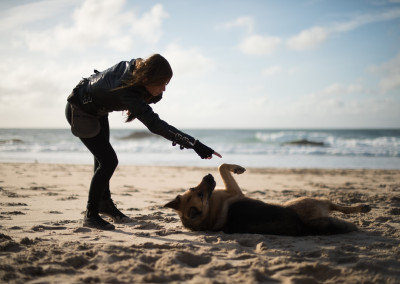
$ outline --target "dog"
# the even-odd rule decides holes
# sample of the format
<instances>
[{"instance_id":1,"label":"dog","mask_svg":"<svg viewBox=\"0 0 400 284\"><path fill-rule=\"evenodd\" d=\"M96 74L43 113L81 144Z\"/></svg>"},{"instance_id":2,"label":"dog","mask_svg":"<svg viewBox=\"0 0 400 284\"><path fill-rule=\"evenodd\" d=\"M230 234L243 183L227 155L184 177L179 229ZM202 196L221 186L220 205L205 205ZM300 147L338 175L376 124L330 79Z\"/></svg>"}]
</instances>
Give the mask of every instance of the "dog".
<instances>
[{"instance_id":1,"label":"dog","mask_svg":"<svg viewBox=\"0 0 400 284\"><path fill-rule=\"evenodd\" d=\"M215 189L216 183L212 174L207 174L197 186L188 190L163 206L176 210L184 226L194 231L222 231L229 234L234 233L246 233L280 235L295 236L339 234L356 231L357 227L352 223L328 216L331 211L338 211L345 214L358 213L368 213L371 209L369 205L342 206L325 199L303 197L281 204L271 204L247 197L243 193L232 175L244 173L246 169L238 165L232 164L222 164L218 168L226 189Z\"/></svg>"}]
</instances>

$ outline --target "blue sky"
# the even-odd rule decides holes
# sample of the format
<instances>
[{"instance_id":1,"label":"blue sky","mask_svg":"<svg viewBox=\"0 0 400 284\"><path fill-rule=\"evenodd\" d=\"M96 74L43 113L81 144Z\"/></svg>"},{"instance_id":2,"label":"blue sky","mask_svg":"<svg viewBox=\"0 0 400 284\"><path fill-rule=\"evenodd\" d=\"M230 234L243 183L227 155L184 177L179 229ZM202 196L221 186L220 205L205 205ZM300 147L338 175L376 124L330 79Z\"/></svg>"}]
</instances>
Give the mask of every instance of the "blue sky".
<instances>
[{"instance_id":1,"label":"blue sky","mask_svg":"<svg viewBox=\"0 0 400 284\"><path fill-rule=\"evenodd\" d=\"M103 70L120 61L160 53L170 61L174 74L162 101L153 107L162 119L179 128L307 128L400 127L400 0L362 0L236 1L191 1L65 0L25 1L0 1L0 57L0 127L67 127L63 112L67 96L82 77L88 77L94 69ZM134 128L142 127L139 121L125 125L123 114L119 112L110 115L111 127Z\"/></svg>"}]
</instances>

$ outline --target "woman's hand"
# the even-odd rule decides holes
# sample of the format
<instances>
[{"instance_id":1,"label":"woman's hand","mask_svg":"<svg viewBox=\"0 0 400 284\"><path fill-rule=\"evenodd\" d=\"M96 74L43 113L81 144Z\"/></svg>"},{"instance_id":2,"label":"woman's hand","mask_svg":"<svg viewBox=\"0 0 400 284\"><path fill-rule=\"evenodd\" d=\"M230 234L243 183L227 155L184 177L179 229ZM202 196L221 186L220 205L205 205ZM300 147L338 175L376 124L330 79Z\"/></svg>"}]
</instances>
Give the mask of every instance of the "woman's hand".
<instances>
[{"instance_id":1,"label":"woman's hand","mask_svg":"<svg viewBox=\"0 0 400 284\"><path fill-rule=\"evenodd\" d=\"M221 156L219 153L214 151L213 154L214 155L220 158L222 158L222 154ZM208 158L208 159L212 159L212 156Z\"/></svg>"},{"instance_id":2,"label":"woman's hand","mask_svg":"<svg viewBox=\"0 0 400 284\"><path fill-rule=\"evenodd\" d=\"M209 147L197 140L194 145L193 148L196 153L203 159L211 159L213 154L214 155L215 155L221 158L222 158L222 156Z\"/></svg>"}]
</instances>

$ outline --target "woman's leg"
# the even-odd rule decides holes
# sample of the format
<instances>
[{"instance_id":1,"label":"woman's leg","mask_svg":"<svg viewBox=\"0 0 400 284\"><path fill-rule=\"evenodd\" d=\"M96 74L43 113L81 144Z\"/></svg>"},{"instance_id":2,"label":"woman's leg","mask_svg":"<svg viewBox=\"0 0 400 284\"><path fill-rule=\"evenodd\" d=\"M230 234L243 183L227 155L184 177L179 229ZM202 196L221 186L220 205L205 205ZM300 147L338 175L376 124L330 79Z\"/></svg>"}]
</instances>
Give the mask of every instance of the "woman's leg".
<instances>
[{"instance_id":1,"label":"woman's leg","mask_svg":"<svg viewBox=\"0 0 400 284\"><path fill-rule=\"evenodd\" d=\"M82 138L80 139L93 155L95 159L95 171L90 185L88 201L88 210L94 213L98 213L100 203L103 198L104 194L108 192L109 196L109 182L118 164L118 159L115 152L110 143L107 136L102 130L99 134L92 138Z\"/></svg>"},{"instance_id":2,"label":"woman's leg","mask_svg":"<svg viewBox=\"0 0 400 284\"><path fill-rule=\"evenodd\" d=\"M110 141L110 132L108 116L104 116L99 119L99 120L101 128L101 131L100 131L107 140L108 141ZM102 200L106 200L111 199L110 186L110 181L108 181L105 187L104 192L102 198ZM100 166L101 165L97 159L98 158L94 157L94 174Z\"/></svg>"},{"instance_id":3,"label":"woman's leg","mask_svg":"<svg viewBox=\"0 0 400 284\"><path fill-rule=\"evenodd\" d=\"M113 225L103 220L98 214L100 201L103 197L104 191L108 188L109 182L118 164L118 160L116 154L109 141L109 136L108 117L106 116L101 118L106 129L102 129L99 134L91 138L79 138L83 143L95 157L95 171L91 181L86 214L84 220L84 225L86 226L109 230L114 229ZM67 104L65 112L67 120L71 125L71 117L72 113L70 104Z\"/></svg>"},{"instance_id":4,"label":"woman's leg","mask_svg":"<svg viewBox=\"0 0 400 284\"><path fill-rule=\"evenodd\" d=\"M108 181L105 186L104 191L101 198L99 203L98 212L107 216L111 218L116 222L121 222L125 223L131 220L119 210L117 208L111 198L110 185L110 181ZM101 132L103 136L107 138L108 142L110 139L110 131L108 117L106 116L100 118ZM95 173L100 166L101 168L101 164L95 156L94 167Z\"/></svg>"}]
</instances>

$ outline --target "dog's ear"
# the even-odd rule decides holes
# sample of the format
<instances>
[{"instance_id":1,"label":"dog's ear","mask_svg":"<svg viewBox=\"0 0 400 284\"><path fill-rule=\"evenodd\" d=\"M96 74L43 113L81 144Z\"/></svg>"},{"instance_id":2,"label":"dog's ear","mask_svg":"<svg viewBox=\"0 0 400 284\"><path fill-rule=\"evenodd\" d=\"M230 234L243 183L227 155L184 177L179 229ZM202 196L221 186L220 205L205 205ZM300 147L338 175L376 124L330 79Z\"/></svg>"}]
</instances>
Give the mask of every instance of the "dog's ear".
<instances>
[{"instance_id":1,"label":"dog's ear","mask_svg":"<svg viewBox=\"0 0 400 284\"><path fill-rule=\"evenodd\" d=\"M175 210L178 210L180 205L181 200L179 194L175 199L164 205L164 207L171 208Z\"/></svg>"}]
</instances>

